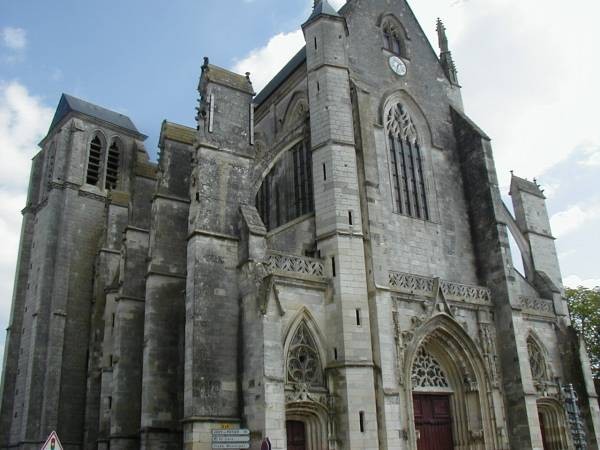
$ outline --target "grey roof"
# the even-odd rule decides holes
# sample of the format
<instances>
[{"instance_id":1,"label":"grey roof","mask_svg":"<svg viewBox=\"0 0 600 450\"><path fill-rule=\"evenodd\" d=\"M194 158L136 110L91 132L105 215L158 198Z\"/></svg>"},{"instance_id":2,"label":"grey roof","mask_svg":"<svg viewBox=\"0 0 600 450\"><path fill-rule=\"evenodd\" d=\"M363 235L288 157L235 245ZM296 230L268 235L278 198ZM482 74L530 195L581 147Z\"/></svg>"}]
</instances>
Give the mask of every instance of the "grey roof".
<instances>
[{"instance_id":1,"label":"grey roof","mask_svg":"<svg viewBox=\"0 0 600 450\"><path fill-rule=\"evenodd\" d=\"M303 47L284 67L262 90L255 98L254 102L256 106L260 106L292 73L306 61L306 47ZM317 4L307 22L308 23L319 15L322 14L330 15L340 17L346 12L348 6L347 2L337 13L327 0L323 0Z\"/></svg>"},{"instance_id":2,"label":"grey roof","mask_svg":"<svg viewBox=\"0 0 600 450\"><path fill-rule=\"evenodd\" d=\"M303 47L284 67L262 90L255 98L254 102L257 107L270 96L293 72L305 62L306 58L306 47Z\"/></svg>"},{"instance_id":3,"label":"grey roof","mask_svg":"<svg viewBox=\"0 0 600 450\"><path fill-rule=\"evenodd\" d=\"M312 13L310 17L308 18L307 22L309 22L315 18L321 15L328 15L337 17L341 17L338 13L330 4L327 0L321 0L316 3Z\"/></svg>"},{"instance_id":4,"label":"grey roof","mask_svg":"<svg viewBox=\"0 0 600 450\"><path fill-rule=\"evenodd\" d=\"M98 119L134 133L141 137L145 138L147 137L139 132L129 117L66 94L63 93L51 124L49 131L53 130L61 121L61 120L71 112L75 112L89 116Z\"/></svg>"}]
</instances>

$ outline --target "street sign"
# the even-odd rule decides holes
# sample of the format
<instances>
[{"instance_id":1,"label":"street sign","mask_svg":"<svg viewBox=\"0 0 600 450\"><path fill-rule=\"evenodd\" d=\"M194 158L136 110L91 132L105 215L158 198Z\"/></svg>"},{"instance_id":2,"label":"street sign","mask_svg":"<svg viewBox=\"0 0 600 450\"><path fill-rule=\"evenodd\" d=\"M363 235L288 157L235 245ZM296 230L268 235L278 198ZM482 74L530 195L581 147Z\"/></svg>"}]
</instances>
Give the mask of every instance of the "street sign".
<instances>
[{"instance_id":1,"label":"street sign","mask_svg":"<svg viewBox=\"0 0 600 450\"><path fill-rule=\"evenodd\" d=\"M248 449L250 448L250 444L249 442L243 443L214 443L213 441L212 448L215 449Z\"/></svg>"},{"instance_id":2,"label":"street sign","mask_svg":"<svg viewBox=\"0 0 600 450\"><path fill-rule=\"evenodd\" d=\"M63 450L62 444L61 443L55 431L52 431L45 443L41 448L41 450Z\"/></svg>"},{"instance_id":3,"label":"street sign","mask_svg":"<svg viewBox=\"0 0 600 450\"><path fill-rule=\"evenodd\" d=\"M213 429L212 431L212 435L214 436L219 435L250 435L250 431L247 429Z\"/></svg>"},{"instance_id":4,"label":"street sign","mask_svg":"<svg viewBox=\"0 0 600 450\"><path fill-rule=\"evenodd\" d=\"M212 449L246 449L250 448L250 431L247 429L212 429Z\"/></svg>"},{"instance_id":5,"label":"street sign","mask_svg":"<svg viewBox=\"0 0 600 450\"><path fill-rule=\"evenodd\" d=\"M214 435L212 439L213 442L247 442L251 439L249 435Z\"/></svg>"}]
</instances>

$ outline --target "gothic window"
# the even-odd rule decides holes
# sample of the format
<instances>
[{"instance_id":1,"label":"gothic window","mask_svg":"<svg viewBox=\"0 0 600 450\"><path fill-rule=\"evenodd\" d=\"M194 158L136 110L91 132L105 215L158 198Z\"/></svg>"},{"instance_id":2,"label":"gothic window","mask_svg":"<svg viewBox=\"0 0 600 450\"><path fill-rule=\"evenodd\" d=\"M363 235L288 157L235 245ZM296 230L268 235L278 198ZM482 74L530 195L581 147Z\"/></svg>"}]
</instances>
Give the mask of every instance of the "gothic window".
<instances>
[{"instance_id":1,"label":"gothic window","mask_svg":"<svg viewBox=\"0 0 600 450\"><path fill-rule=\"evenodd\" d=\"M385 118L389 152L391 178L392 184L393 206L395 212L417 218L429 220L429 212L426 193L421 148L416 128L409 114L401 103L397 103L388 110Z\"/></svg>"},{"instance_id":2,"label":"gothic window","mask_svg":"<svg viewBox=\"0 0 600 450\"><path fill-rule=\"evenodd\" d=\"M303 141L297 144L284 154L274 166L264 180L256 196L256 207L265 225L269 230L280 226L303 215L314 211L314 205L312 171L312 156L309 146Z\"/></svg>"},{"instance_id":3,"label":"gothic window","mask_svg":"<svg viewBox=\"0 0 600 450\"><path fill-rule=\"evenodd\" d=\"M117 187L119 171L120 157L120 148L118 142L114 141L108 150L106 165L106 174L105 189L114 189Z\"/></svg>"},{"instance_id":4,"label":"gothic window","mask_svg":"<svg viewBox=\"0 0 600 450\"><path fill-rule=\"evenodd\" d=\"M290 344L288 352L287 363L287 382L294 384L303 384L314 387L319 387L324 385L324 380L322 368L318 350L314 339L306 323L302 322L298 327Z\"/></svg>"},{"instance_id":5,"label":"gothic window","mask_svg":"<svg viewBox=\"0 0 600 450\"><path fill-rule=\"evenodd\" d=\"M399 56L406 58L407 56L403 30L397 22L391 19L386 19L382 25L383 41L384 49L385 49Z\"/></svg>"},{"instance_id":6,"label":"gothic window","mask_svg":"<svg viewBox=\"0 0 600 450\"><path fill-rule=\"evenodd\" d=\"M437 360L422 347L421 347L418 352L414 361L411 376L413 388L449 388L449 384L445 373Z\"/></svg>"},{"instance_id":7,"label":"gothic window","mask_svg":"<svg viewBox=\"0 0 600 450\"><path fill-rule=\"evenodd\" d=\"M543 380L547 380L547 371L545 359L542 350L536 341L530 336L527 341L527 346L529 357L530 366L533 379L537 381Z\"/></svg>"},{"instance_id":8,"label":"gothic window","mask_svg":"<svg viewBox=\"0 0 600 450\"><path fill-rule=\"evenodd\" d=\"M97 186L100 179L101 169L101 160L103 152L103 147L102 142L98 136L96 135L92 140L90 144L89 151L88 163L87 172L86 183L92 185Z\"/></svg>"}]
</instances>

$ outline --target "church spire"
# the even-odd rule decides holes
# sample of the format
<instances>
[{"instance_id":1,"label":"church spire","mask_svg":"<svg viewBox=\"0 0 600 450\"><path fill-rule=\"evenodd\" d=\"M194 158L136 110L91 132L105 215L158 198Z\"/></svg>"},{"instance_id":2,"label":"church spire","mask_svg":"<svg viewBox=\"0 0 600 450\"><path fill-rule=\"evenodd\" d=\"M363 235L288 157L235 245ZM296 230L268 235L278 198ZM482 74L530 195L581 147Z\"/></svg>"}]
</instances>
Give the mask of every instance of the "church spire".
<instances>
[{"instance_id":1,"label":"church spire","mask_svg":"<svg viewBox=\"0 0 600 450\"><path fill-rule=\"evenodd\" d=\"M441 19L438 17L436 27L440 51L440 61L447 77L453 85L459 86L456 67L452 58L451 52L449 49L448 40L446 34L446 29Z\"/></svg>"}]
</instances>

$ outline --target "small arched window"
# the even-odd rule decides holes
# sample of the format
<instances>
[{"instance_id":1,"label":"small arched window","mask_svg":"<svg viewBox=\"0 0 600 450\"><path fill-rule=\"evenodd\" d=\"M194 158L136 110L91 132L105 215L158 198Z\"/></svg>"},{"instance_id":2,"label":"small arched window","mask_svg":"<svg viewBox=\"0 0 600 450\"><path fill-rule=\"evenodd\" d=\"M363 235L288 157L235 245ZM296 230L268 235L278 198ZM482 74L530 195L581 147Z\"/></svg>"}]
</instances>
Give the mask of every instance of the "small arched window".
<instances>
[{"instance_id":1,"label":"small arched window","mask_svg":"<svg viewBox=\"0 0 600 450\"><path fill-rule=\"evenodd\" d=\"M121 153L119 144L116 140L111 145L108 150L106 165L106 174L105 189L116 189L118 182L119 171L120 161L120 155Z\"/></svg>"},{"instance_id":2,"label":"small arched window","mask_svg":"<svg viewBox=\"0 0 600 450\"><path fill-rule=\"evenodd\" d=\"M103 151L103 147L101 139L96 135L92 140L90 144L87 170L86 183L90 185L97 186L100 179L101 173L101 164Z\"/></svg>"},{"instance_id":3,"label":"small arched window","mask_svg":"<svg viewBox=\"0 0 600 450\"><path fill-rule=\"evenodd\" d=\"M395 20L387 19L382 23L383 43L385 49L399 56L406 58L407 56L404 33L400 25Z\"/></svg>"},{"instance_id":4,"label":"small arched window","mask_svg":"<svg viewBox=\"0 0 600 450\"><path fill-rule=\"evenodd\" d=\"M423 167L421 147L416 128L408 112L401 103L396 103L387 111L385 116L386 132L388 141L394 212L429 221L429 215Z\"/></svg>"}]
</instances>

